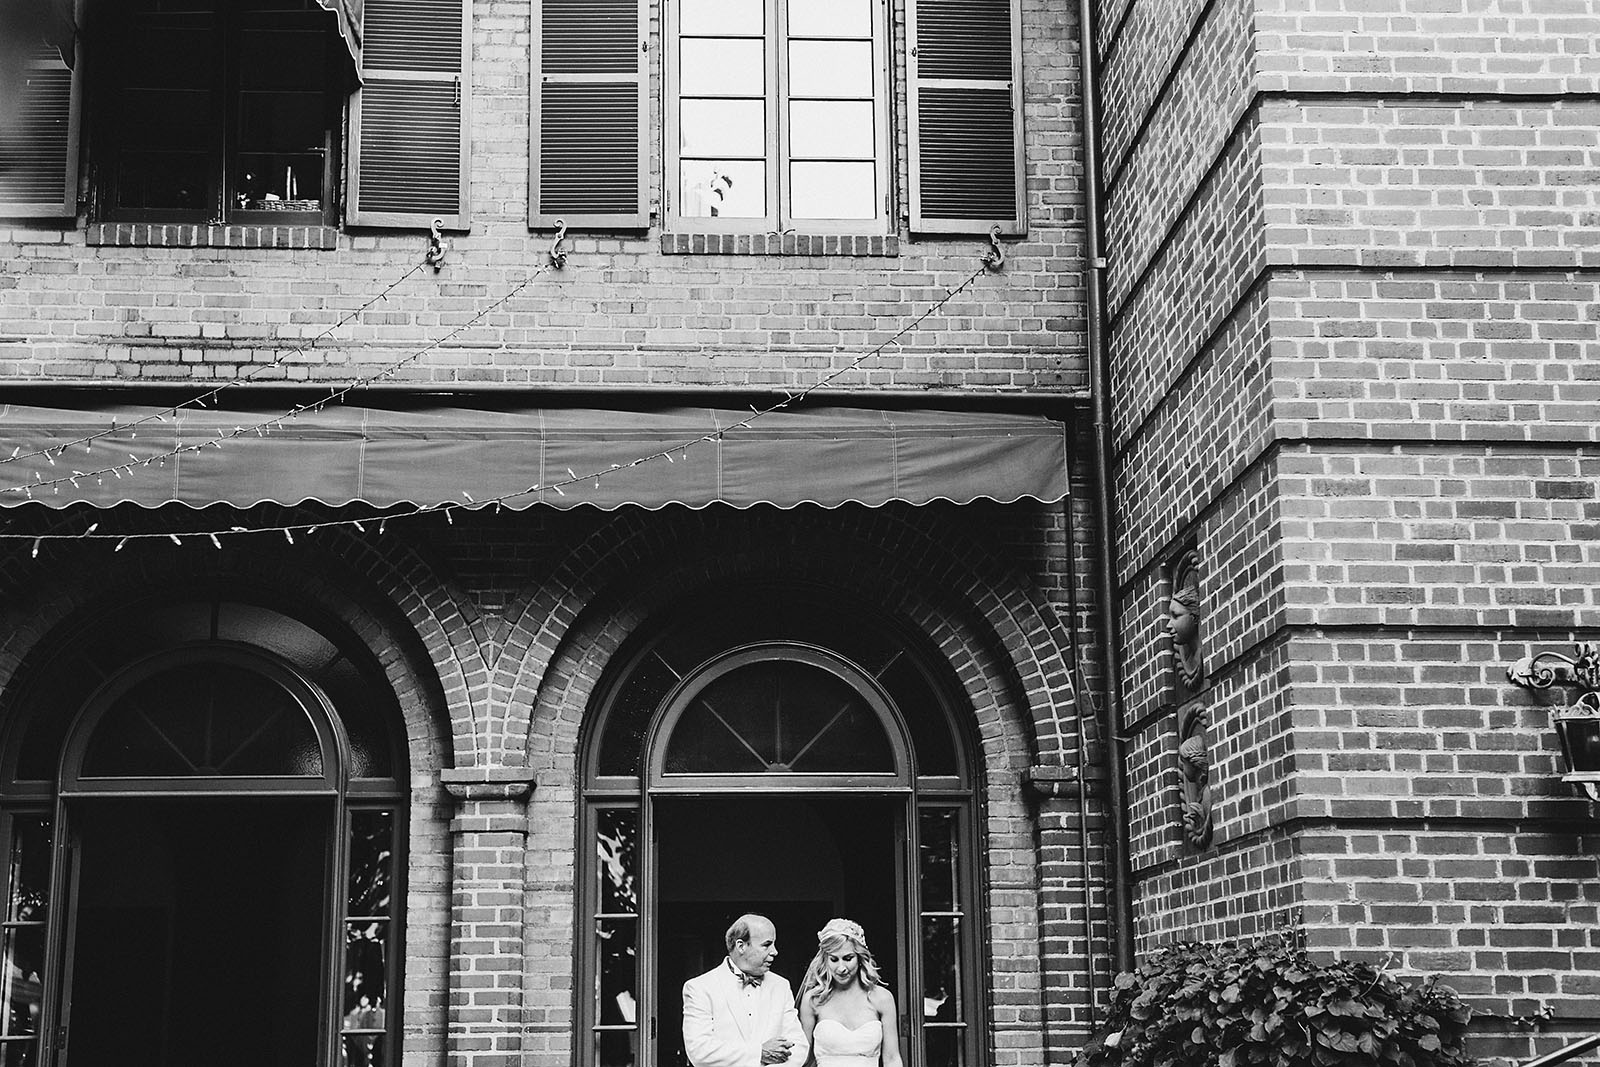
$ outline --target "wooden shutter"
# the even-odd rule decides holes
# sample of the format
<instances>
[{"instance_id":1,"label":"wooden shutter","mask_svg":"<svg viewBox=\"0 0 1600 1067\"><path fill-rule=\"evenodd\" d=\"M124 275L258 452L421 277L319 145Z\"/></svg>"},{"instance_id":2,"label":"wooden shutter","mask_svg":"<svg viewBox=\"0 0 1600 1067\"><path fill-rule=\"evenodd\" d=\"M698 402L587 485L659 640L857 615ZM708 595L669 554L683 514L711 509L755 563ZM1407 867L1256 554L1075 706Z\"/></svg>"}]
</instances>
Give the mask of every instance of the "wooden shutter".
<instances>
[{"instance_id":1,"label":"wooden shutter","mask_svg":"<svg viewBox=\"0 0 1600 1067\"><path fill-rule=\"evenodd\" d=\"M547 228L559 219L571 225L593 228L643 228L648 225L646 120L648 115L647 14L643 0L535 0L532 33L530 225Z\"/></svg>"},{"instance_id":2,"label":"wooden shutter","mask_svg":"<svg viewBox=\"0 0 1600 1067\"><path fill-rule=\"evenodd\" d=\"M81 78L77 69L70 69L55 48L42 43L26 58L19 100L0 105L0 217L76 217L77 210L79 120L81 107Z\"/></svg>"},{"instance_id":3,"label":"wooden shutter","mask_svg":"<svg viewBox=\"0 0 1600 1067\"><path fill-rule=\"evenodd\" d=\"M1026 231L1021 113L1020 0L910 0L908 23L908 73L911 204L911 227L914 231L984 233L997 224L1005 235L1020 235Z\"/></svg>"},{"instance_id":4,"label":"wooden shutter","mask_svg":"<svg viewBox=\"0 0 1600 1067\"><path fill-rule=\"evenodd\" d=\"M470 76L470 0L366 0L363 15L361 85L352 102L347 222L353 225L427 228L438 217L447 229L466 230L469 224Z\"/></svg>"}]
</instances>

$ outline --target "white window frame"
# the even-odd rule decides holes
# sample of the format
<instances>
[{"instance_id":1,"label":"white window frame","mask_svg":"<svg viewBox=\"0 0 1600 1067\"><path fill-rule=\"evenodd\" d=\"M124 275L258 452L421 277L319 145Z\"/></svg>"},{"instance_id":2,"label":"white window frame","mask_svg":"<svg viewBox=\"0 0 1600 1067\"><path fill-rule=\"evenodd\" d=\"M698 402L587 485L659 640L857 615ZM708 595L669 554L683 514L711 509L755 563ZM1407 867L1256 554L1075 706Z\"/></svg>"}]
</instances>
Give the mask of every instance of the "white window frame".
<instances>
[{"instance_id":1,"label":"white window frame","mask_svg":"<svg viewBox=\"0 0 1600 1067\"><path fill-rule=\"evenodd\" d=\"M665 227L669 232L732 234L781 232L873 236L891 233L894 203L890 151L890 98L893 73L889 64L889 14L887 0L863 0L871 4L874 147L876 212L873 218L843 219L794 219L789 204L789 124L786 105L790 102L786 9L789 3L802 4L807 0L764 0L764 67L766 138L766 216L737 218L682 215L679 114L680 110L679 48L681 3L677 0L667 0L665 6L664 59L663 182L666 196Z\"/></svg>"}]
</instances>

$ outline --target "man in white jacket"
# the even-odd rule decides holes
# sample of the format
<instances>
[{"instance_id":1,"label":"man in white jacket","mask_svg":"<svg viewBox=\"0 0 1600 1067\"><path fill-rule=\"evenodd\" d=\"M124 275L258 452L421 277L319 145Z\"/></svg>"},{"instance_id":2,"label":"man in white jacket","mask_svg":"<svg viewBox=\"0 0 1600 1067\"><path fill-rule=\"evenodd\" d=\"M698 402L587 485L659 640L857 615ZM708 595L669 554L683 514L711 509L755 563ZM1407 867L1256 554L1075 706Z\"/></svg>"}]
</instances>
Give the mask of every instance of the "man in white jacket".
<instances>
[{"instance_id":1,"label":"man in white jacket","mask_svg":"<svg viewBox=\"0 0 1600 1067\"><path fill-rule=\"evenodd\" d=\"M683 1040L688 1059L696 1067L771 1067L782 1064L797 1067L806 1063L808 1046L799 1021L790 982L769 970L777 954L775 926L761 915L747 914L734 921L725 934L727 957L711 970L686 982L683 988Z\"/></svg>"}]
</instances>

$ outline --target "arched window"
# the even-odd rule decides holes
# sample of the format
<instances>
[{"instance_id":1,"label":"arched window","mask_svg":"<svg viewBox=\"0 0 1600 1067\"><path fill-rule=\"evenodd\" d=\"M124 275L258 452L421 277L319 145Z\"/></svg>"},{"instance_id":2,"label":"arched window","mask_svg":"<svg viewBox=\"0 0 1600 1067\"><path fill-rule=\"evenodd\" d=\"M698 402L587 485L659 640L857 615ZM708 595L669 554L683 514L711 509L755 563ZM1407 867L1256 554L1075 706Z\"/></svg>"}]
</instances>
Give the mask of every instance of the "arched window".
<instances>
[{"instance_id":1,"label":"arched window","mask_svg":"<svg viewBox=\"0 0 1600 1067\"><path fill-rule=\"evenodd\" d=\"M4 696L4 759L0 763L0 838L7 855L0 955L0 1064L169 1066L222 1058L233 1064L336 1063L361 1067L398 1064L398 1013L389 1011L401 983L406 760L398 704L376 659L347 629L331 620L300 616L236 590L200 599L124 604L76 626L28 664Z\"/></svg>"},{"instance_id":2,"label":"arched window","mask_svg":"<svg viewBox=\"0 0 1600 1067\"><path fill-rule=\"evenodd\" d=\"M721 960L723 929L744 909L769 914L779 929L779 972L798 984L825 920L840 914L859 920L900 1004L908 1061L935 1067L976 1067L982 1054L975 833L977 808L968 736L950 673L920 640L863 606L835 594L781 585L747 585L686 608L624 649L603 681L585 732L579 916L580 1067L682 1067L680 983Z\"/></svg>"}]
</instances>

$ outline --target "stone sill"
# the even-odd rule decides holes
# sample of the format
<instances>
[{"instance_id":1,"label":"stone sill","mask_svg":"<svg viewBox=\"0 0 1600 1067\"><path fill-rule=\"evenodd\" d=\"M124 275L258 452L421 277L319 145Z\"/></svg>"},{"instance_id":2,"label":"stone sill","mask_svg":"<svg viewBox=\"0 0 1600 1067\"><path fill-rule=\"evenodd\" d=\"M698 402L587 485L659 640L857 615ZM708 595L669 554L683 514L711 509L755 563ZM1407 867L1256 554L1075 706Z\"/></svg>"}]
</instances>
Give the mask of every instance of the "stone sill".
<instances>
[{"instance_id":1,"label":"stone sill","mask_svg":"<svg viewBox=\"0 0 1600 1067\"><path fill-rule=\"evenodd\" d=\"M209 225L142 223L91 223L86 230L88 246L265 249L302 249L331 250L337 248L339 232L337 228L317 225Z\"/></svg>"},{"instance_id":2,"label":"stone sill","mask_svg":"<svg viewBox=\"0 0 1600 1067\"><path fill-rule=\"evenodd\" d=\"M890 257L899 256L899 237L894 235L860 236L856 235L775 233L747 234L714 234L662 233L661 249L664 254L675 255L827 256Z\"/></svg>"}]
</instances>

